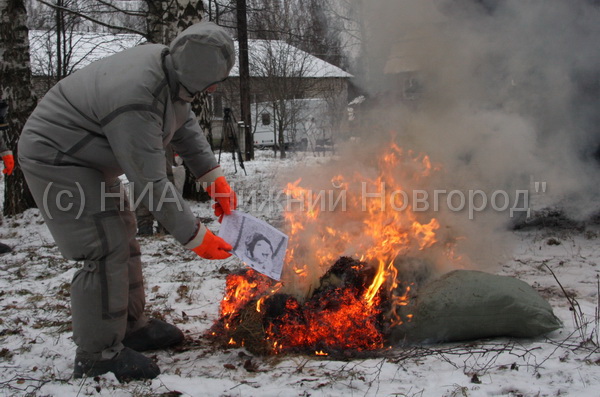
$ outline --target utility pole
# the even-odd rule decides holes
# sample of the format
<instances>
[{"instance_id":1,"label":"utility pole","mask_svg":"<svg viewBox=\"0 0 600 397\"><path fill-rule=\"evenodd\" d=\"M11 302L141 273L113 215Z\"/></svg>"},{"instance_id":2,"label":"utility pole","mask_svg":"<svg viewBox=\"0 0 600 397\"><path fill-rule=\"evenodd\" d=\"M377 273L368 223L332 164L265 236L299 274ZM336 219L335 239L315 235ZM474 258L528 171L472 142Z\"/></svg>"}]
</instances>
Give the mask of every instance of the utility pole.
<instances>
[{"instance_id":1,"label":"utility pole","mask_svg":"<svg viewBox=\"0 0 600 397\"><path fill-rule=\"evenodd\" d=\"M248 42L246 6L246 0L237 0L237 25L239 49L239 53L238 57L239 61L240 87L240 98L241 120L244 126L244 152L246 161L254 159L253 139L251 127L250 84L249 62L248 49Z\"/></svg>"},{"instance_id":2,"label":"utility pole","mask_svg":"<svg viewBox=\"0 0 600 397\"><path fill-rule=\"evenodd\" d=\"M56 5L57 7L55 11L56 35L56 58L57 62L56 77L56 82L60 80L65 77L63 71L64 67L63 62L63 55L62 51L63 45L64 19L64 16L62 8L64 5L62 0L57 0Z\"/></svg>"}]
</instances>

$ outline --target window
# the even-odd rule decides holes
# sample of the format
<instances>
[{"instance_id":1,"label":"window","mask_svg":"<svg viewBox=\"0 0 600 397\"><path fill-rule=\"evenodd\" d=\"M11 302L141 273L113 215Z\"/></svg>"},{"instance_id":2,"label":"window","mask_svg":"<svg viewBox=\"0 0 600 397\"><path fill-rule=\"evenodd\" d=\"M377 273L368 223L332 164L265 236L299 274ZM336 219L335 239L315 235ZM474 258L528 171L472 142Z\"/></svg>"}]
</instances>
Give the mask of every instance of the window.
<instances>
[{"instance_id":1,"label":"window","mask_svg":"<svg viewBox=\"0 0 600 397\"><path fill-rule=\"evenodd\" d=\"M261 115L262 125L270 125L270 113L266 112L263 112Z\"/></svg>"}]
</instances>

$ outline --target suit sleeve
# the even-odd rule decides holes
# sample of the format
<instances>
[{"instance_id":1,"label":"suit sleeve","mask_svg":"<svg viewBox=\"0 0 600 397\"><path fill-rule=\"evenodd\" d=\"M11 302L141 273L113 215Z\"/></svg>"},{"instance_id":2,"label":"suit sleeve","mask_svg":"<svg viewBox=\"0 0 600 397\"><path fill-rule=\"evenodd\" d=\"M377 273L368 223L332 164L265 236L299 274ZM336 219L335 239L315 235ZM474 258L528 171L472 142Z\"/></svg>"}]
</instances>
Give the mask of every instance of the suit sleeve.
<instances>
[{"instance_id":1,"label":"suit sleeve","mask_svg":"<svg viewBox=\"0 0 600 397\"><path fill-rule=\"evenodd\" d=\"M199 226L204 229L204 225L199 225L189 207L167 177L165 152L162 140L162 132L159 111L149 108L145 110L132 110L120 112L117 116L104 125L103 129L116 158L133 188L134 203L139 205L140 200L153 214L158 221L180 242L185 245L197 235Z\"/></svg>"},{"instance_id":2,"label":"suit sleeve","mask_svg":"<svg viewBox=\"0 0 600 397\"><path fill-rule=\"evenodd\" d=\"M175 132L173 137L171 143L177 153L184 161L187 166L199 181L201 182L208 177L212 180L216 179L215 174L222 175L221 171L214 154L193 112L190 110L188 117L184 125Z\"/></svg>"}]
</instances>

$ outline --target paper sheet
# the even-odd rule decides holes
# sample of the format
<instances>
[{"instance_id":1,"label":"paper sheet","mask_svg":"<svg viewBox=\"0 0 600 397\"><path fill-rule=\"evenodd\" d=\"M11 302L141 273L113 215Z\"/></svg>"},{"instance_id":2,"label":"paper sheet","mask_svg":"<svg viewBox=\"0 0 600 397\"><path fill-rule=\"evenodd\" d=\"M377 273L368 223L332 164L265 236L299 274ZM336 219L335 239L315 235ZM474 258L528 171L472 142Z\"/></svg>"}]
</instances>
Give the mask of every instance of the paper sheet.
<instances>
[{"instance_id":1,"label":"paper sheet","mask_svg":"<svg viewBox=\"0 0 600 397\"><path fill-rule=\"evenodd\" d=\"M247 265L259 272L267 276L276 280L280 280L288 242L288 236L267 223L248 214L238 211L232 211L232 215L224 216L218 235L233 246L233 253L237 256Z\"/></svg>"}]
</instances>

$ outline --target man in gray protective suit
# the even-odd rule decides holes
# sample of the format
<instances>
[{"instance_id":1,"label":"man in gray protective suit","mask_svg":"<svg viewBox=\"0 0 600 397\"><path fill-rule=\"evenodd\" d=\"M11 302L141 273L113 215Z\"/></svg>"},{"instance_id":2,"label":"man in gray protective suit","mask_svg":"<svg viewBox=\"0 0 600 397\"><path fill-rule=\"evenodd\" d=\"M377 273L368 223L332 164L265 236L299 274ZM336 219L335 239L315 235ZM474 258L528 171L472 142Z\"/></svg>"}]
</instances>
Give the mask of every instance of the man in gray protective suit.
<instances>
[{"instance_id":1,"label":"man in gray protective suit","mask_svg":"<svg viewBox=\"0 0 600 397\"><path fill-rule=\"evenodd\" d=\"M118 178L124 172L133 188L136 203L139 198L176 240L205 259L225 259L232 247L199 222L166 176L164 147L170 143L215 200L216 215L229 214L236 205L236 197L224 177L190 107L190 103L197 93L214 90L216 84L226 79L234 63L234 43L223 29L210 22L201 22L190 27L176 37L169 47L156 44L138 46L93 63L62 80L45 95L25 125L19 141L18 159L32 193L61 252L66 258L83 262L83 267L74 276L71 288L73 337L77 346L74 377L94 376L111 371L120 380L155 378L160 372L158 365L138 351L168 347L183 340L183 333L175 326L144 316L145 303L139 245L135 239L136 231L134 214L123 202L127 200Z\"/></svg>"}]
</instances>

